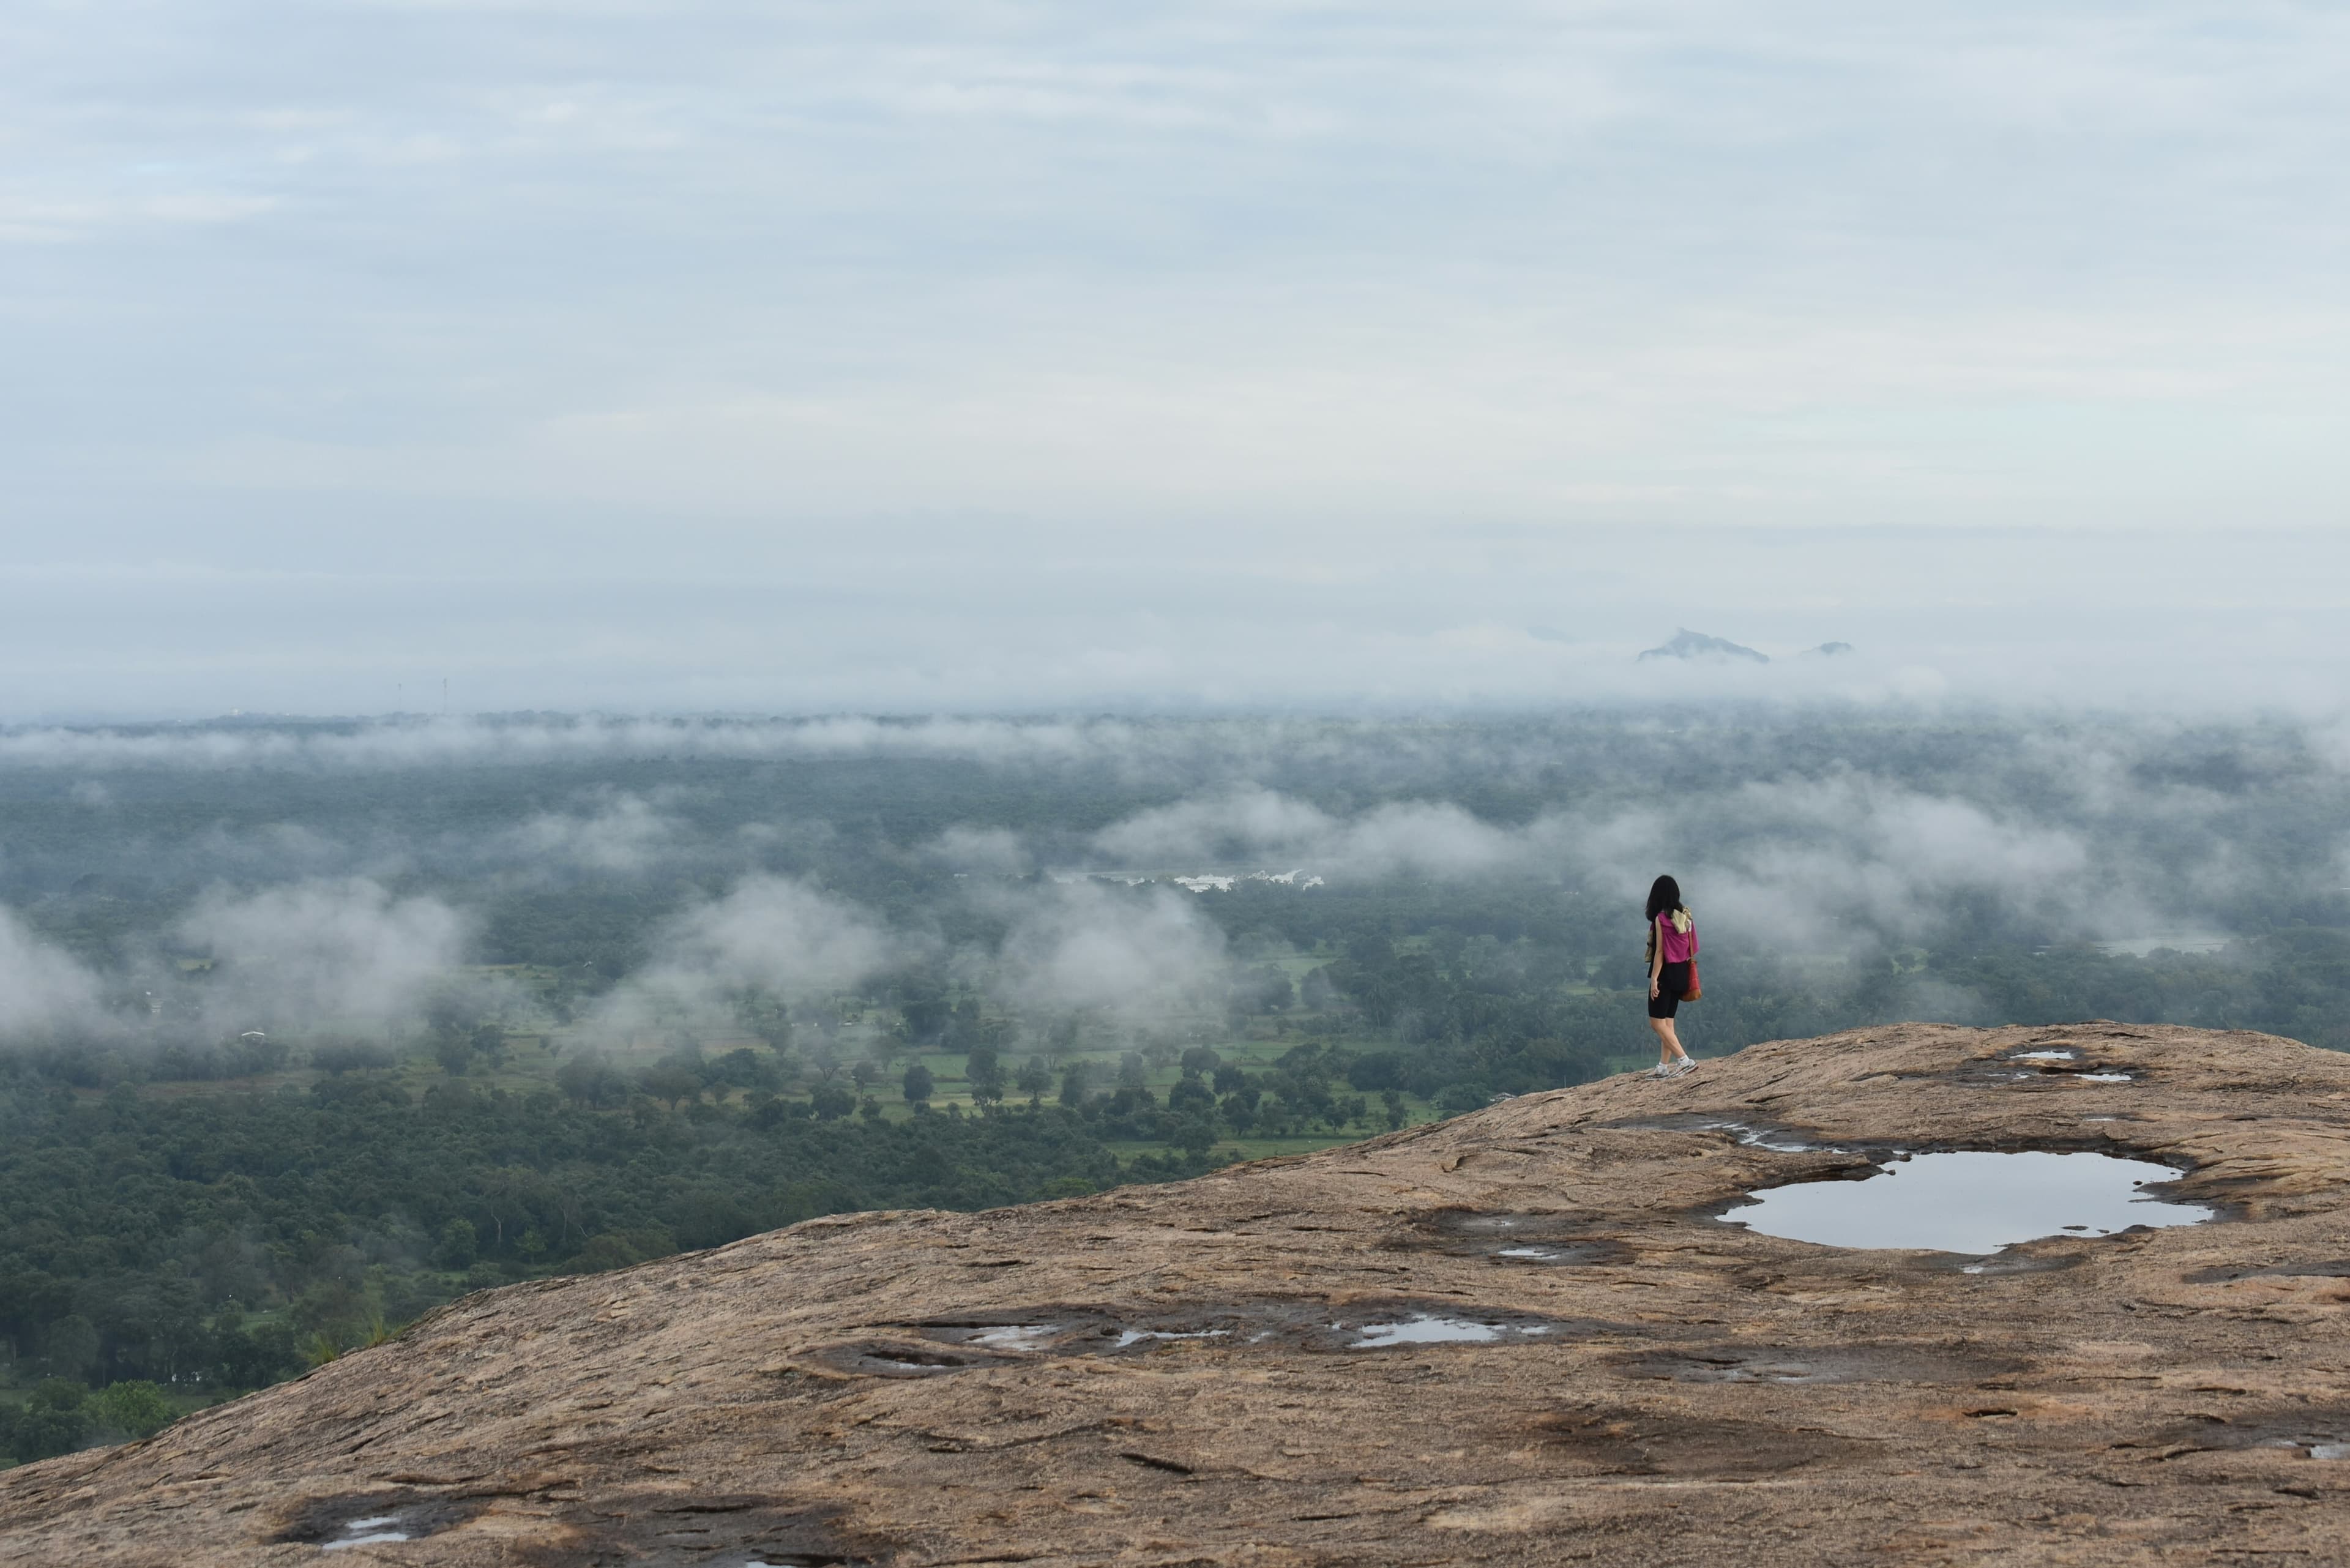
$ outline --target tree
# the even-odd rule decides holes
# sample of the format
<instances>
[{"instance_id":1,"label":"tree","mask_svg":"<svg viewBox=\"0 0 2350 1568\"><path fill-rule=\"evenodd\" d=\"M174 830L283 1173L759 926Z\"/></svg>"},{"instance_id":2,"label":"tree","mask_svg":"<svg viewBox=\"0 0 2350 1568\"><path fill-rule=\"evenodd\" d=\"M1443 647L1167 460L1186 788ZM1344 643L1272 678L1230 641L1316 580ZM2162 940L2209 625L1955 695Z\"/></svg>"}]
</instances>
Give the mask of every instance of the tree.
<instances>
[{"instance_id":1,"label":"tree","mask_svg":"<svg viewBox=\"0 0 2350 1568\"><path fill-rule=\"evenodd\" d=\"M87 1376L97 1365L101 1341L96 1327L80 1314L72 1314L55 1320L41 1336L42 1351L51 1371L57 1377L79 1380Z\"/></svg>"},{"instance_id":2,"label":"tree","mask_svg":"<svg viewBox=\"0 0 2350 1568\"><path fill-rule=\"evenodd\" d=\"M735 1003L736 1017L741 1023L779 1056L788 1049L792 1043L793 1028L785 1005L770 992L754 987L738 997Z\"/></svg>"},{"instance_id":3,"label":"tree","mask_svg":"<svg viewBox=\"0 0 2350 1568\"><path fill-rule=\"evenodd\" d=\"M1219 1140L1216 1128L1202 1116L1187 1116L1176 1122L1169 1137L1170 1143L1195 1156L1203 1155Z\"/></svg>"},{"instance_id":4,"label":"tree","mask_svg":"<svg viewBox=\"0 0 2350 1568\"><path fill-rule=\"evenodd\" d=\"M931 981L910 981L901 991L899 1004L906 1038L918 1045L937 1039L944 1030L950 1016L950 1005L943 992Z\"/></svg>"},{"instance_id":5,"label":"tree","mask_svg":"<svg viewBox=\"0 0 2350 1568\"><path fill-rule=\"evenodd\" d=\"M780 1079L773 1057L764 1057L750 1047L739 1047L709 1063L702 1068L702 1076L708 1084L747 1089L775 1087Z\"/></svg>"},{"instance_id":6,"label":"tree","mask_svg":"<svg viewBox=\"0 0 2350 1568\"><path fill-rule=\"evenodd\" d=\"M469 1072L474 1053L470 1033L452 1032L436 1035L433 1051L436 1061L450 1077L462 1077Z\"/></svg>"},{"instance_id":7,"label":"tree","mask_svg":"<svg viewBox=\"0 0 2350 1568\"><path fill-rule=\"evenodd\" d=\"M450 1220L441 1228L433 1257L436 1267L453 1272L461 1272L470 1267L477 1256L478 1239L475 1228L471 1221L461 1217Z\"/></svg>"},{"instance_id":8,"label":"tree","mask_svg":"<svg viewBox=\"0 0 2350 1568\"><path fill-rule=\"evenodd\" d=\"M827 1082L817 1085L812 1093L811 1105L816 1118L825 1121L837 1121L851 1114L857 1107L857 1097L851 1089L836 1082Z\"/></svg>"},{"instance_id":9,"label":"tree","mask_svg":"<svg viewBox=\"0 0 2350 1568\"><path fill-rule=\"evenodd\" d=\"M902 1080L901 1092L906 1102L914 1105L925 1105L931 1099L934 1090L933 1076L926 1065L918 1061L907 1067Z\"/></svg>"},{"instance_id":10,"label":"tree","mask_svg":"<svg viewBox=\"0 0 2350 1568\"><path fill-rule=\"evenodd\" d=\"M983 1103L993 1103L1002 1100L1003 1094L1003 1079L998 1053L993 1045L983 1044L972 1047L966 1058L965 1076L974 1100Z\"/></svg>"},{"instance_id":11,"label":"tree","mask_svg":"<svg viewBox=\"0 0 2350 1568\"><path fill-rule=\"evenodd\" d=\"M701 1075L681 1063L669 1059L647 1070L639 1075L639 1085L646 1094L668 1102L673 1111L690 1098L699 1099L703 1086Z\"/></svg>"},{"instance_id":12,"label":"tree","mask_svg":"<svg viewBox=\"0 0 2350 1568\"><path fill-rule=\"evenodd\" d=\"M216 1323L217 1376L223 1384L231 1388L254 1388L267 1386L298 1369L301 1364L291 1325L281 1320L250 1327Z\"/></svg>"},{"instance_id":13,"label":"tree","mask_svg":"<svg viewBox=\"0 0 2350 1568\"><path fill-rule=\"evenodd\" d=\"M586 1106L610 1106L625 1103L629 1087L625 1076L599 1054L588 1053L575 1055L563 1063L555 1075L557 1087L568 1097Z\"/></svg>"},{"instance_id":14,"label":"tree","mask_svg":"<svg viewBox=\"0 0 2350 1568\"><path fill-rule=\"evenodd\" d=\"M88 1392L82 1385L68 1379L51 1378L41 1383L16 1418L12 1438L12 1451L18 1461L27 1463L73 1451L84 1440L88 1423L83 1409Z\"/></svg>"},{"instance_id":15,"label":"tree","mask_svg":"<svg viewBox=\"0 0 2350 1568\"><path fill-rule=\"evenodd\" d=\"M1032 1106L1041 1104L1041 1096L1053 1086L1051 1071L1041 1055L1032 1055L1020 1071L1015 1082L1018 1089L1030 1096Z\"/></svg>"},{"instance_id":16,"label":"tree","mask_svg":"<svg viewBox=\"0 0 2350 1568\"><path fill-rule=\"evenodd\" d=\"M1068 1064L1063 1074L1058 1101L1063 1106L1074 1109L1083 1105L1090 1093L1092 1075L1090 1064L1083 1061L1075 1061Z\"/></svg>"}]
</instances>

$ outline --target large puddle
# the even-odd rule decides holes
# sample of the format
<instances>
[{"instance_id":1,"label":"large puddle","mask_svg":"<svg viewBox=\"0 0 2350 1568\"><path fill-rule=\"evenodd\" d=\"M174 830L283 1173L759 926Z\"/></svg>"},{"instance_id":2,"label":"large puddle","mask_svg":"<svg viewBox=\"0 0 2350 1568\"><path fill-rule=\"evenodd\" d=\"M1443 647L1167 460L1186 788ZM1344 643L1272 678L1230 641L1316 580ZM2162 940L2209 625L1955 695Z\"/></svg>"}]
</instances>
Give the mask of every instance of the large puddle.
<instances>
[{"instance_id":1,"label":"large puddle","mask_svg":"<svg viewBox=\"0 0 2350 1568\"><path fill-rule=\"evenodd\" d=\"M1757 1192L1754 1202L1721 1217L1762 1234L1843 1248L1919 1250L1980 1255L2037 1238L2107 1236L2135 1227L2169 1227L2210 1220L2214 1210L2147 1197L2142 1189L2178 1179L2179 1172L2167 1166L2095 1154L1956 1152L1916 1155L1890 1162L1877 1175L1859 1180L1834 1179L1788 1185Z\"/></svg>"}]
</instances>

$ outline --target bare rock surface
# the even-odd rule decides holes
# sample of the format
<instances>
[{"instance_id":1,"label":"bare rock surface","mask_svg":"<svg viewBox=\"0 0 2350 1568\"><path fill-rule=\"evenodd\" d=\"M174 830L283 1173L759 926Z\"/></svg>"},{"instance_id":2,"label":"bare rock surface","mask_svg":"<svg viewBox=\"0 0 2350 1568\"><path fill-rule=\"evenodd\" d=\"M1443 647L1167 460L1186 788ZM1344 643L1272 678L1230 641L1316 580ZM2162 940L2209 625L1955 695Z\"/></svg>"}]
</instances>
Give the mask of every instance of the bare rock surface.
<instances>
[{"instance_id":1,"label":"bare rock surface","mask_svg":"<svg viewBox=\"0 0 2350 1568\"><path fill-rule=\"evenodd\" d=\"M1309 1157L1243 1166L1198 1180L972 1216L910 1211L841 1217L619 1272L469 1296L388 1343L122 1448L61 1458L0 1476L0 1562L47 1564L680 1564L2184 1563L2350 1560L2350 1058L2263 1035L2093 1023L1987 1032L1912 1024L1754 1047L1678 1082L1623 1076ZM2212 1224L2028 1243L1992 1259L1830 1248L1756 1235L1717 1218L1751 1188L1859 1173L1892 1148L2103 1150L2178 1168L2176 1199L2220 1207ZM1432 1319L1470 1338L1426 1344ZM2069 1063L2015 1059L2065 1045Z\"/></svg>"}]
</instances>

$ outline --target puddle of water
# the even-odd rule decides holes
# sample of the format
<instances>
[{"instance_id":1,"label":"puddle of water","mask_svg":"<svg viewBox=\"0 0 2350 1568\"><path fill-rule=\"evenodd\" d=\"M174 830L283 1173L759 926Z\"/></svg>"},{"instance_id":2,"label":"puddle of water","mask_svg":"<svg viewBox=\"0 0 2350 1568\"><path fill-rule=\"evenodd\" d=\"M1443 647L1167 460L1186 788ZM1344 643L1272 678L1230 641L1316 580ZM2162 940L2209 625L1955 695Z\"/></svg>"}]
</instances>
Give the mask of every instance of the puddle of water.
<instances>
[{"instance_id":1,"label":"puddle of water","mask_svg":"<svg viewBox=\"0 0 2350 1568\"><path fill-rule=\"evenodd\" d=\"M1503 1330L1492 1324L1463 1319L1450 1319L1429 1314L1418 1314L1400 1323L1362 1325L1349 1349L1378 1348L1405 1345L1448 1343L1491 1343L1503 1338Z\"/></svg>"},{"instance_id":2,"label":"puddle of water","mask_svg":"<svg viewBox=\"0 0 2350 1568\"><path fill-rule=\"evenodd\" d=\"M2324 1443L2313 1445L2310 1449L2311 1458L2314 1459L2330 1460L2350 1459L2350 1443Z\"/></svg>"},{"instance_id":3,"label":"puddle of water","mask_svg":"<svg viewBox=\"0 0 2350 1568\"><path fill-rule=\"evenodd\" d=\"M1419 1313L1399 1321L1355 1324L1335 1324L1328 1325L1335 1332L1356 1335L1344 1347L1357 1350L1438 1344L1490 1344L1526 1340L1549 1335L1558 1325L1544 1322L1491 1322L1448 1316L1434 1313Z\"/></svg>"},{"instance_id":4,"label":"puddle of water","mask_svg":"<svg viewBox=\"0 0 2350 1568\"><path fill-rule=\"evenodd\" d=\"M1149 1341L1167 1341L1190 1340L1228 1336L1231 1330L1221 1329L1184 1332L1164 1331L1146 1331L1128 1329L1121 1331L1115 1342L1114 1348L1124 1349L1136 1344Z\"/></svg>"},{"instance_id":5,"label":"puddle of water","mask_svg":"<svg viewBox=\"0 0 2350 1568\"><path fill-rule=\"evenodd\" d=\"M1916 1250L1981 1255L2025 1241L2052 1236L2108 1235L2136 1226L2169 1227L2213 1219L2212 1209L2146 1198L2137 1189L2177 1179L2178 1172L2163 1165L2089 1153L2062 1154L2035 1151L2012 1154L1980 1152L1923 1154L1887 1164L1880 1174L1860 1180L1824 1180L1763 1189L1753 1203L1721 1217L1762 1234L1837 1247Z\"/></svg>"},{"instance_id":6,"label":"puddle of water","mask_svg":"<svg viewBox=\"0 0 2350 1568\"><path fill-rule=\"evenodd\" d=\"M2010 1059L2021 1061L2070 1061L2078 1059L2078 1053L2070 1049L2044 1049L2014 1054Z\"/></svg>"},{"instance_id":7,"label":"puddle of water","mask_svg":"<svg viewBox=\"0 0 2350 1568\"><path fill-rule=\"evenodd\" d=\"M1810 1152L1818 1147L1788 1138L1767 1129L1759 1129L1740 1122L1725 1121L1702 1124L1706 1130L1722 1130L1733 1132L1740 1146L1759 1147L1774 1152Z\"/></svg>"},{"instance_id":8,"label":"puddle of water","mask_svg":"<svg viewBox=\"0 0 2350 1568\"><path fill-rule=\"evenodd\" d=\"M351 1521L341 1526L341 1532L337 1538L321 1543L321 1550L328 1552L362 1545L406 1542L414 1538L404 1531L392 1528L401 1522L397 1515L385 1515Z\"/></svg>"},{"instance_id":9,"label":"puddle of water","mask_svg":"<svg viewBox=\"0 0 2350 1568\"><path fill-rule=\"evenodd\" d=\"M971 1333L962 1339L962 1343L991 1349L1022 1352L1034 1352L1042 1348L1061 1331L1062 1325L1039 1324L989 1326Z\"/></svg>"},{"instance_id":10,"label":"puddle of water","mask_svg":"<svg viewBox=\"0 0 2350 1568\"><path fill-rule=\"evenodd\" d=\"M2078 1081L2102 1083L2125 1083L2134 1081L2133 1075L2126 1073L2104 1073L2077 1075Z\"/></svg>"}]
</instances>

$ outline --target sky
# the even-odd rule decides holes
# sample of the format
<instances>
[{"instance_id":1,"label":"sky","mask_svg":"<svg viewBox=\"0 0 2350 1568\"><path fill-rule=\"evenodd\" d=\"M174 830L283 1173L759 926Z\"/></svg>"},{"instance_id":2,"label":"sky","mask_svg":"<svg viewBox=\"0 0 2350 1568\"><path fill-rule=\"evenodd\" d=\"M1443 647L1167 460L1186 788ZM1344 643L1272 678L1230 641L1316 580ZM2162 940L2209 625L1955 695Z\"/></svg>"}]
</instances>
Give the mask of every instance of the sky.
<instances>
[{"instance_id":1,"label":"sky","mask_svg":"<svg viewBox=\"0 0 2350 1568\"><path fill-rule=\"evenodd\" d=\"M528 708L815 711L1636 700L1700 689L1932 699L1941 693L2323 710L2349 649L2350 123L2339 113L2350 11L2290 4L1728 4L905 3L23 0L0 26L0 721ZM1777 655L1768 669L1663 670L1633 658L1685 625ZM1849 660L1789 658L1833 639Z\"/></svg>"}]
</instances>

